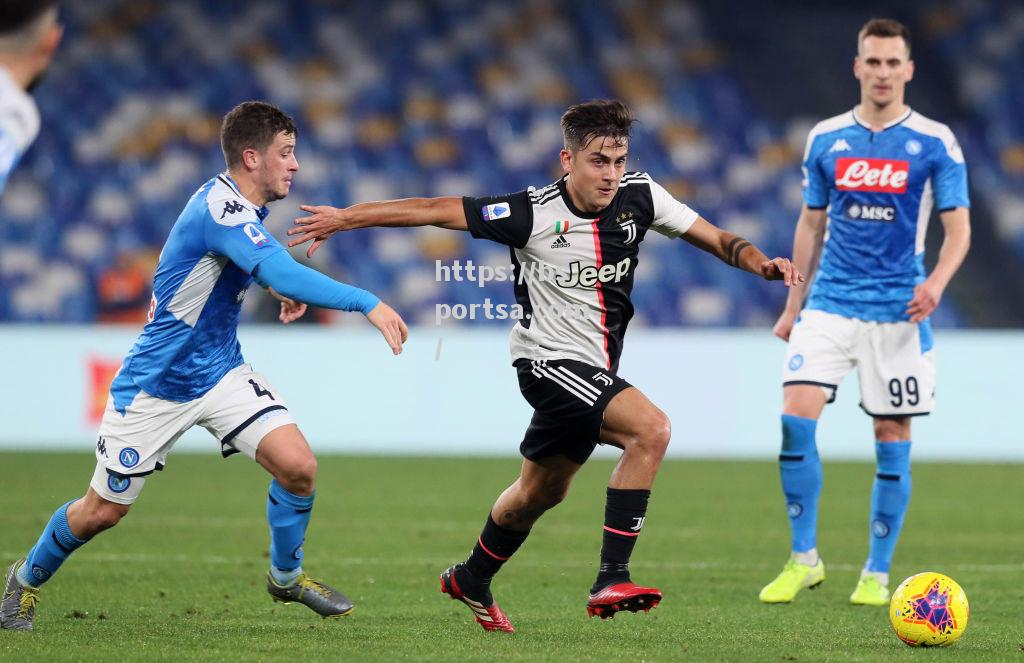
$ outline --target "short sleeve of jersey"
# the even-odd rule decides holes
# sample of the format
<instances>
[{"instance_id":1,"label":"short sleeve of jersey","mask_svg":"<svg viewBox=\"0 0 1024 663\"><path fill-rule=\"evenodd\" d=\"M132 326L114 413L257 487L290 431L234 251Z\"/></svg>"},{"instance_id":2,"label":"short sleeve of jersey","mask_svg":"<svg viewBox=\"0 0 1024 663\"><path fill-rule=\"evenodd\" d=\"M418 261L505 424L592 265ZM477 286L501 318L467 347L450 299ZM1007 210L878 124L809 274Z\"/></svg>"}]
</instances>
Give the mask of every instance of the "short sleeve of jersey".
<instances>
[{"instance_id":1,"label":"short sleeve of jersey","mask_svg":"<svg viewBox=\"0 0 1024 663\"><path fill-rule=\"evenodd\" d=\"M934 193L937 210L944 211L959 207L970 208L966 167L961 148L952 133L948 131L948 136L942 138L944 148L937 151L934 175Z\"/></svg>"},{"instance_id":2,"label":"short sleeve of jersey","mask_svg":"<svg viewBox=\"0 0 1024 663\"><path fill-rule=\"evenodd\" d=\"M676 238L686 233L698 218L698 213L685 204L678 201L665 189L651 179L650 184L654 215L654 219L650 228L670 238Z\"/></svg>"},{"instance_id":3,"label":"short sleeve of jersey","mask_svg":"<svg viewBox=\"0 0 1024 663\"><path fill-rule=\"evenodd\" d=\"M487 239L516 248L525 247L532 233L533 225L533 210L528 191L523 191L507 195L479 198L463 197L463 206L469 231L473 237Z\"/></svg>"},{"instance_id":4,"label":"short sleeve of jersey","mask_svg":"<svg viewBox=\"0 0 1024 663\"><path fill-rule=\"evenodd\" d=\"M804 160L802 165L803 179L802 183L804 203L811 209L825 209L829 203L829 183L821 168L819 160L822 141L817 139L820 137L812 133L808 138Z\"/></svg>"},{"instance_id":5,"label":"short sleeve of jersey","mask_svg":"<svg viewBox=\"0 0 1024 663\"><path fill-rule=\"evenodd\" d=\"M241 269L252 275L258 264L275 253L285 250L283 246L265 229L255 211L248 208L235 213L229 223L216 220L211 213L205 219L204 233L208 250L227 257Z\"/></svg>"}]
</instances>

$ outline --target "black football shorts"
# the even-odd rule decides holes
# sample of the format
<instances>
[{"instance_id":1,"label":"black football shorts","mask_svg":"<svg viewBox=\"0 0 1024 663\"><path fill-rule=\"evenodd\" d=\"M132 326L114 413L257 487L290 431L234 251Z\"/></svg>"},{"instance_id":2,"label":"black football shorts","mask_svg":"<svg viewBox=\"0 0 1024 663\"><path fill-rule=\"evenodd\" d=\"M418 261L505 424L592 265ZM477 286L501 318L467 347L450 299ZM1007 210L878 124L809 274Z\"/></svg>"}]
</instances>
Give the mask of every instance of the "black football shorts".
<instances>
[{"instance_id":1,"label":"black football shorts","mask_svg":"<svg viewBox=\"0 0 1024 663\"><path fill-rule=\"evenodd\" d=\"M613 397L631 385L625 380L605 369L575 360L538 360L520 359L515 362L521 391L535 411L520 447L521 454L530 461L562 454L578 464L584 464L598 444L605 409Z\"/></svg>"}]
</instances>

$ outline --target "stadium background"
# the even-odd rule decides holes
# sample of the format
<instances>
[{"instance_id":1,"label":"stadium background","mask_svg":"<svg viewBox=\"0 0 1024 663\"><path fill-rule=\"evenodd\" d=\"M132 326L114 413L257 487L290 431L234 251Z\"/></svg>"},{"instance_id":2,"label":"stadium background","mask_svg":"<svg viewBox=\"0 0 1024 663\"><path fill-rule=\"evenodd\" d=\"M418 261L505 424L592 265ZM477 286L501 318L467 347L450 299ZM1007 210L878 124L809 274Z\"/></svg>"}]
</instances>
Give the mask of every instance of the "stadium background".
<instances>
[{"instance_id":1,"label":"stadium background","mask_svg":"<svg viewBox=\"0 0 1024 663\"><path fill-rule=\"evenodd\" d=\"M946 572L961 582L971 600L971 626L951 651L912 652L892 637L884 612L846 603L864 558L873 463L869 420L858 410L855 378L849 378L818 429L825 476L820 537L830 581L786 607L763 606L755 595L783 561L789 536L778 484L778 382L784 347L769 334L785 290L730 269L685 244L656 237L645 243L622 371L674 419L673 455L717 457L665 461L632 566L637 581L658 583L667 598L652 614L587 621L582 602L594 571L610 459L597 458L581 471L567 500L544 519L494 585L519 633L496 639L473 624L467 610L437 594L437 572L466 554L492 500L516 475L515 449L529 416L507 362L507 321L435 321L436 304L511 302L509 284L438 283L434 260L506 264L505 250L451 231L363 231L333 238L314 262L320 270L378 292L416 325L404 355L395 359L359 316L316 312L308 324L279 326L274 303L251 290L240 335L246 356L282 391L320 458L318 498L306 558L310 571L342 588L360 607L342 624L322 622L299 606L273 606L261 586L266 561L265 473L241 457L219 461L213 440L200 428L172 456L121 525L80 549L45 588L33 635L0 630L0 659L54 661L452 660L663 661L897 660L928 655L969 662L1020 660L1024 519L1018 410L1024 319L1024 8L1011 1L794 2L510 1L385 2L84 0L62 4L66 37L38 94L44 129L0 201L0 335L4 380L0 409L0 557L5 565L25 553L57 505L80 493L94 465L95 424L110 378L143 322L156 255L178 211L199 184L223 168L216 134L221 115L244 98L268 98L298 120L300 171L290 198L274 204L268 227L281 238L301 202L348 203L395 196L505 192L553 181L563 107L579 99L618 95L639 113L631 167L647 171L708 218L757 242L770 253L788 255L799 203L799 160L810 124L852 107L858 95L850 70L856 31L870 16L895 16L914 30L917 73L907 98L913 107L952 126L967 155L972 197L973 249L938 310L939 410L914 422L916 460L913 473L914 495L892 571L894 580L925 570ZM943 233L934 218L929 241L932 262Z\"/></svg>"},{"instance_id":2,"label":"stadium background","mask_svg":"<svg viewBox=\"0 0 1024 663\"><path fill-rule=\"evenodd\" d=\"M0 441L3 446L88 450L109 379L144 320L157 253L182 204L203 180L224 168L216 136L221 115L241 100L258 97L282 106L298 120L300 169L289 199L273 204L269 227L281 238L303 202L341 205L393 197L500 193L548 183L558 175L559 115L574 100L613 96L627 100L640 118L631 146L631 169L645 170L709 219L756 242L770 255L789 255L800 200L799 163L808 127L853 105L858 91L850 70L855 30L871 15L891 15L911 25L918 69L907 95L911 107L951 125L964 148L971 180L973 249L934 317L940 354L939 411L916 426L920 458L1024 458L1018 430L1004 418L976 414L1013 412L1024 335L1024 193L1024 9L1012 2L831 3L827 11L803 3L569 2L235 2L91 0L62 6L66 40L37 95L44 121L42 135L13 176L0 207L0 321L9 388L0 413L11 424ZM507 363L507 320L448 320L436 325L437 305L513 302L509 283L442 282L435 274L436 261L508 265L505 248L444 230L373 230L336 237L312 261L319 270L377 292L415 326L406 354L396 361L358 316L315 310L300 327L273 328L277 304L256 288L249 290L241 339L247 357L280 387L318 451L512 454L529 415ZM638 311L626 344L622 372L670 413L677 427L672 454L772 458L777 448L778 375L784 347L768 331L784 301L784 288L727 268L683 243L654 238L645 244L634 297ZM871 453L868 423L858 411L855 378L848 379L822 425L823 454L866 459ZM186 439L182 448L215 450L201 429ZM935 218L928 237L932 264L943 232Z\"/></svg>"}]
</instances>

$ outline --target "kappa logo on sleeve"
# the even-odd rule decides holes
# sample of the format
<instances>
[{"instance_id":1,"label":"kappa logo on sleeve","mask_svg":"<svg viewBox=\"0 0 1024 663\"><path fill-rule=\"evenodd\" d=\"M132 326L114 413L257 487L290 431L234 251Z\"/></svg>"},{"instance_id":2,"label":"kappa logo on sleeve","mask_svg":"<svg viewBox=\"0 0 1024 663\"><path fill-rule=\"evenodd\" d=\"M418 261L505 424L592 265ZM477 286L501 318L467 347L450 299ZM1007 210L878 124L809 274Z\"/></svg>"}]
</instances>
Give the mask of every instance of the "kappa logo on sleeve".
<instances>
[{"instance_id":1,"label":"kappa logo on sleeve","mask_svg":"<svg viewBox=\"0 0 1024 663\"><path fill-rule=\"evenodd\" d=\"M268 241L266 237L255 223L248 223L243 226L244 232L254 245L261 247L267 244Z\"/></svg>"},{"instance_id":2,"label":"kappa logo on sleeve","mask_svg":"<svg viewBox=\"0 0 1024 663\"><path fill-rule=\"evenodd\" d=\"M510 205L507 203L498 203L486 205L482 208L482 218L487 221L492 221L510 217L511 213Z\"/></svg>"},{"instance_id":3,"label":"kappa logo on sleeve","mask_svg":"<svg viewBox=\"0 0 1024 663\"><path fill-rule=\"evenodd\" d=\"M225 204L223 211L220 217L221 220L227 215L232 215L244 211L245 207L238 201L229 200Z\"/></svg>"}]
</instances>

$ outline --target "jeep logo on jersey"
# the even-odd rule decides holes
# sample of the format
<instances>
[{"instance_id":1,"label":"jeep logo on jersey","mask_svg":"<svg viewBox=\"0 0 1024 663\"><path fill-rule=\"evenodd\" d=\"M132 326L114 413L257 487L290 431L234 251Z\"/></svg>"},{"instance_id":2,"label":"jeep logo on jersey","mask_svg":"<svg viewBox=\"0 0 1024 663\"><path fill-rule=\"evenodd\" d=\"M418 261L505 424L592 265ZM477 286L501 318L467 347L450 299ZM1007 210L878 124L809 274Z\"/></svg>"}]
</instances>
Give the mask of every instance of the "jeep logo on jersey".
<instances>
[{"instance_id":1,"label":"jeep logo on jersey","mask_svg":"<svg viewBox=\"0 0 1024 663\"><path fill-rule=\"evenodd\" d=\"M511 213L510 206L508 203L498 203L486 205L482 208L482 216L484 220L491 221L510 217Z\"/></svg>"},{"instance_id":2,"label":"jeep logo on jersey","mask_svg":"<svg viewBox=\"0 0 1024 663\"><path fill-rule=\"evenodd\" d=\"M592 265L582 266L580 261L575 261L570 264L570 271L568 276L559 275L555 280L556 284L563 288L582 287L593 287L596 283L619 282L628 274L631 264L631 259L627 257L615 264L609 264L603 265L599 268Z\"/></svg>"},{"instance_id":3,"label":"jeep logo on jersey","mask_svg":"<svg viewBox=\"0 0 1024 663\"><path fill-rule=\"evenodd\" d=\"M860 159L844 157L836 160L836 186L839 190L894 193L905 193L909 176L909 162L901 160L879 159Z\"/></svg>"},{"instance_id":4,"label":"jeep logo on jersey","mask_svg":"<svg viewBox=\"0 0 1024 663\"><path fill-rule=\"evenodd\" d=\"M244 211L244 206L240 202L236 201L226 201L224 209L220 217L221 220L227 215L236 213Z\"/></svg>"},{"instance_id":5,"label":"jeep logo on jersey","mask_svg":"<svg viewBox=\"0 0 1024 663\"><path fill-rule=\"evenodd\" d=\"M847 218L854 220L877 221L895 221L895 206L875 205L862 205L855 203L847 207Z\"/></svg>"},{"instance_id":6,"label":"jeep logo on jersey","mask_svg":"<svg viewBox=\"0 0 1024 663\"><path fill-rule=\"evenodd\" d=\"M256 246L264 246L267 242L267 238L254 223L248 223L243 226L243 231Z\"/></svg>"}]
</instances>

